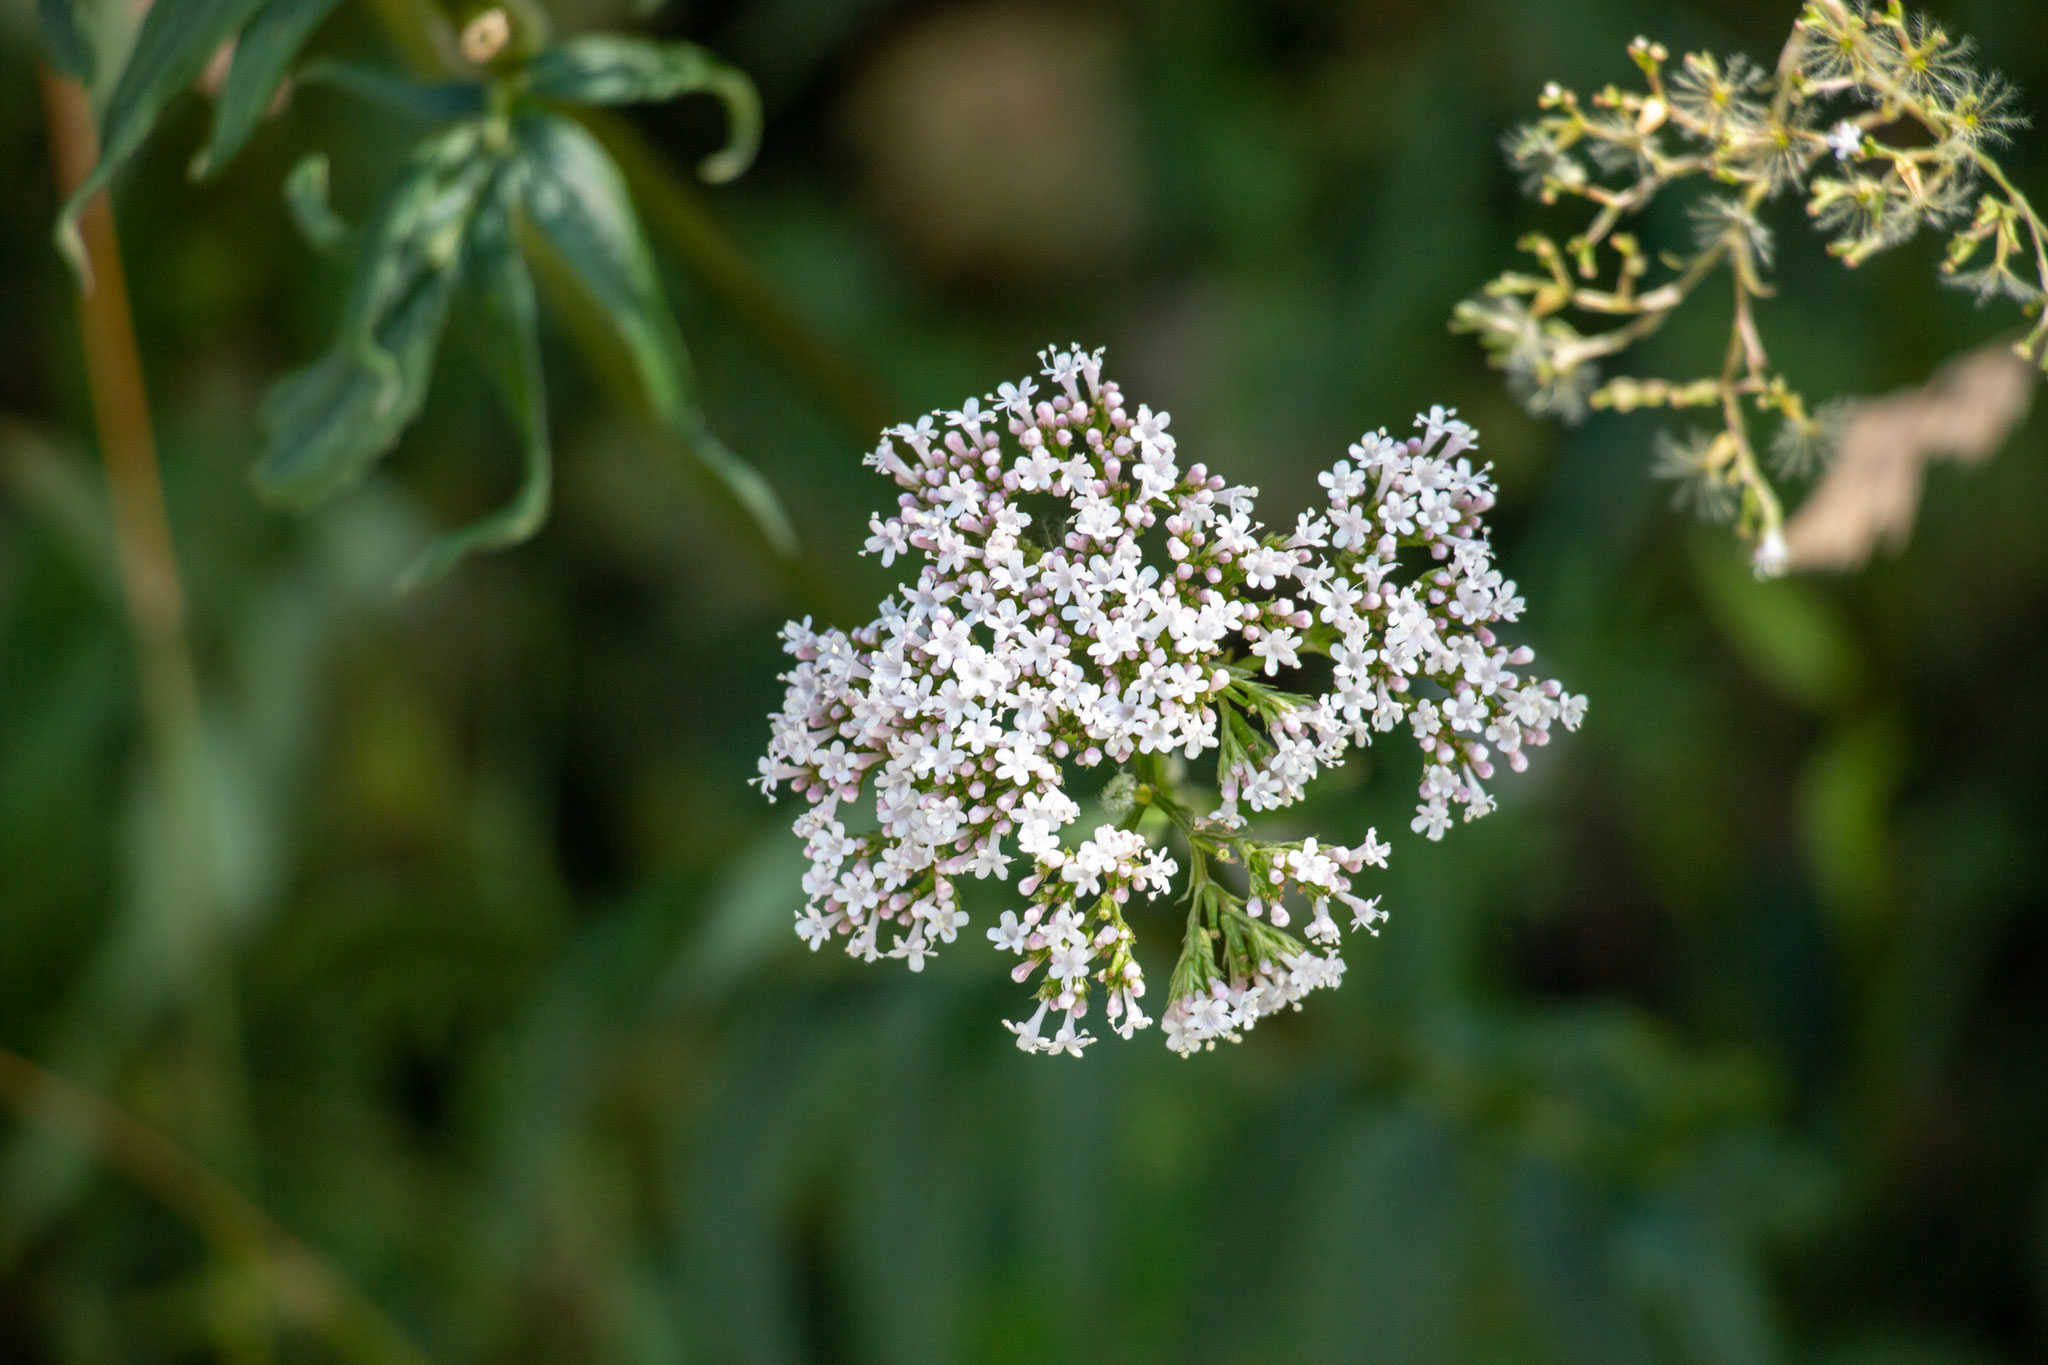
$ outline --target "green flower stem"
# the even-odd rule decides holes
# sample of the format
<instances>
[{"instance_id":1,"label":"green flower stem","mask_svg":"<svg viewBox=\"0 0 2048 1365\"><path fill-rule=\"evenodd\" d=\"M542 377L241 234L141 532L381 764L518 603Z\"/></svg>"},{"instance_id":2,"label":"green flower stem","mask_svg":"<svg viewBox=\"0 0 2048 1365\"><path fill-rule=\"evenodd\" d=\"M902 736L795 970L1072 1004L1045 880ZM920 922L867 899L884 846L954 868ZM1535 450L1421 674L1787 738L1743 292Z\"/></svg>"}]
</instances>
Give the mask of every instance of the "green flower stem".
<instances>
[{"instance_id":1,"label":"green flower stem","mask_svg":"<svg viewBox=\"0 0 2048 1365\"><path fill-rule=\"evenodd\" d=\"M2027 224L2035 250L2036 261L2043 291L2048 293L2048 228L2025 195L2013 185L1999 164L1979 148L1973 148L1970 153L1972 161L2004 192L2012 205L2021 215Z\"/></svg>"},{"instance_id":2,"label":"green flower stem","mask_svg":"<svg viewBox=\"0 0 2048 1365\"><path fill-rule=\"evenodd\" d=\"M1219 976L1213 945L1217 932L1215 928L1217 900L1224 892L1210 879L1207 859L1200 845L1191 841L1189 882L1186 898L1189 904L1181 950L1169 979L1168 1000L1179 999L1205 990Z\"/></svg>"},{"instance_id":3,"label":"green flower stem","mask_svg":"<svg viewBox=\"0 0 2048 1365\"><path fill-rule=\"evenodd\" d=\"M2024 358L2037 365L2048 367L2048 228L2027 197L2012 183L1998 163L1980 148L1971 148L1971 160L2005 195L2010 206L2026 224L2034 251L2037 273L2037 283L2043 302L2035 305L2037 320L2029 333L2015 348Z\"/></svg>"}]
</instances>

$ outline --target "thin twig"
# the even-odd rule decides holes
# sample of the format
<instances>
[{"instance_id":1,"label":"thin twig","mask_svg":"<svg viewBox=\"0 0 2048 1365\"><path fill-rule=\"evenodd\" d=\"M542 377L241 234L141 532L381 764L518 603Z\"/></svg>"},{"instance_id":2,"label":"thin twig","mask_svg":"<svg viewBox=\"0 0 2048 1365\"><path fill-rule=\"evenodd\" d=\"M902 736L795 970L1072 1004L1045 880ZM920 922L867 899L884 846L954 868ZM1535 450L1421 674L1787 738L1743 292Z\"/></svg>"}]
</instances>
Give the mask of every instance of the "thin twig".
<instances>
[{"instance_id":1,"label":"thin twig","mask_svg":"<svg viewBox=\"0 0 2048 1365\"><path fill-rule=\"evenodd\" d=\"M111 209L105 193L89 203L79 223L96 284L80 297L78 312L96 426L106 470L120 566L129 611L141 643L152 649L177 648L183 637L185 603L167 517L149 411ZM44 69L40 77L51 150L60 191L68 195L89 174L99 154L87 94L81 87Z\"/></svg>"},{"instance_id":2,"label":"thin twig","mask_svg":"<svg viewBox=\"0 0 2048 1365\"><path fill-rule=\"evenodd\" d=\"M225 1262L255 1271L278 1306L348 1359L379 1365L428 1365L428 1359L370 1299L243 1194L167 1137L118 1108L9 1049L0 1046L0 1101L22 1118L73 1139L193 1228Z\"/></svg>"},{"instance_id":3,"label":"thin twig","mask_svg":"<svg viewBox=\"0 0 2048 1365\"><path fill-rule=\"evenodd\" d=\"M186 633L187 608L168 517L147 394L111 204L104 191L87 203L79 226L92 286L79 292L77 307L88 388L106 481L109 516L131 637L135 643L144 718L167 854L165 895L215 924L219 880L214 861L216 841L196 669ZM60 197L68 197L92 170L100 149L86 90L44 68L40 71L49 145Z\"/></svg>"}]
</instances>

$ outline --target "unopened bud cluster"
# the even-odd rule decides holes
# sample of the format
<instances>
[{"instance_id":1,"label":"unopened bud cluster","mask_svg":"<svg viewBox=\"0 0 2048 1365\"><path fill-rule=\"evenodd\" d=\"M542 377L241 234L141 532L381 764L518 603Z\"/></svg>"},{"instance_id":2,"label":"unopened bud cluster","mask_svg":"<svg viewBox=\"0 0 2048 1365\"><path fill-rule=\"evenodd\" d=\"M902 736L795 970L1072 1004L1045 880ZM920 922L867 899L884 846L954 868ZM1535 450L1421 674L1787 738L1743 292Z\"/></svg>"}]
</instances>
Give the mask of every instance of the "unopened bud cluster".
<instances>
[{"instance_id":1,"label":"unopened bud cluster","mask_svg":"<svg viewBox=\"0 0 2048 1365\"><path fill-rule=\"evenodd\" d=\"M1417 438L1369 434L1321 478L1328 503L1275 533L1253 519L1255 491L1178 457L1167 414L1128 404L1093 352L1042 352L1044 388L1029 379L888 432L868 460L902 488L894 512L872 518L868 552L918 567L869 624L850 632L791 622L784 645L796 661L759 775L765 793L787 785L808 803L795 825L811 861L796 931L814 948L834 939L862 959L902 958L913 971L963 927L962 878L1017 879L1020 902L987 931L1037 1002L1011 1029L1025 1050L1080 1053L1092 1003L1123 1037L1149 1025L1132 905L1182 885L1186 929L1160 1020L1169 1045L1183 1053L1226 1038L1342 976L1338 915L1371 932L1384 914L1352 881L1390 851L1370 829L1354 846L1252 838L1247 816L1293 804L1314 777L1381 733L1411 735L1426 757L1414 830L1440 839L1453 818L1485 815L1496 763L1520 770L1557 721L1575 727L1585 700L1523 673L1532 653L1499 643L1491 627L1519 616L1523 599L1492 565L1482 517L1495 496L1469 428L1438 408L1419 420ZM1094 822L1068 788L1101 766ZM1289 691L1314 655L1329 683L1310 695ZM1185 783L1190 764L1214 761L1214 785Z\"/></svg>"},{"instance_id":2,"label":"unopened bud cluster","mask_svg":"<svg viewBox=\"0 0 2048 1365\"><path fill-rule=\"evenodd\" d=\"M1805 6L1773 71L1703 52L1686 54L1674 70L1664 46L1639 37L1628 50L1645 81L1640 91L1609 87L1586 99L1553 83L1541 93L1541 117L1512 134L1506 146L1529 191L1546 203L1578 198L1594 208L1588 227L1562 243L1539 233L1522 239L1541 272L1507 272L1456 308L1453 327L1475 334L1531 410L1575 420L1589 407L1694 409L1711 413L1715 431L1663 443L1657 472L1681 481L1680 498L1711 518L1735 520L1764 576L1787 567L1782 500L1752 441L1749 412L1776 423L1770 462L1779 479L1815 474L1832 447L1833 418L1813 410L1768 359L1755 304L1766 296L1774 242L1760 215L1774 196L1796 192L1833 253L1851 267L1929 227L1956 225L1943 268L1945 277L1980 296L2014 298L2037 323L2018 349L2033 361L2048 359L2048 228L1990 153L2019 123L2009 85L1973 66L1969 44L1900 6L1814 0ZM1735 308L1727 346L1690 379L1599 379L1599 366L1656 330L1724 265L1733 277ZM1687 250L1653 252L1623 228L1668 188L1686 180L1713 186L1692 204L1694 239ZM1653 279L1653 256L1666 264Z\"/></svg>"}]
</instances>

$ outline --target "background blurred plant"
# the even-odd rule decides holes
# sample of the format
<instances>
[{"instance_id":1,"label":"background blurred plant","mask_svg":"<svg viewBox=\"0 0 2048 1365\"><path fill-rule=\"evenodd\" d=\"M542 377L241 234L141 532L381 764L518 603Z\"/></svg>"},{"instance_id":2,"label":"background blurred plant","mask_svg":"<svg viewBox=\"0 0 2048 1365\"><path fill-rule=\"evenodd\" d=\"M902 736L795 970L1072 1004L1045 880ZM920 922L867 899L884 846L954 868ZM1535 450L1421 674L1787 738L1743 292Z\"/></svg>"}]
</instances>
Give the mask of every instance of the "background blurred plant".
<instances>
[{"instance_id":1,"label":"background blurred plant","mask_svg":"<svg viewBox=\"0 0 2048 1365\"><path fill-rule=\"evenodd\" d=\"M1731 520L1754 547L1758 575L1774 576L1794 563L1777 478L1805 480L1826 466L1848 417L1841 409L1814 409L1769 358L1756 315L1776 246L1762 211L1777 195L1796 190L1832 254L1852 268L1920 233L1968 218L1951 236L1941 267L1944 278L1983 299L2007 297L2037 321L2013 351L2031 363L2048 367L2048 228L1991 153L2023 122L2010 84L1975 67L1969 43L1896 1L1812 0L1768 73L1745 57L1692 52L1667 76L1668 48L1639 37L1627 49L1647 82L1642 92L1607 86L1588 101L1553 81L1543 89L1543 117L1514 131L1505 146L1528 192L1547 204L1574 197L1599 208L1588 227L1561 244L1540 232L1521 239L1542 273L1506 272L1454 311L1453 328L1474 334L1532 411L1576 421L1588 408L1710 410L1719 428L1660 440L1655 471L1679 483L1678 502L1710 520ZM1599 378L1599 366L1662 327L1724 265L1733 289L1732 322L1718 373L1699 378ZM1619 230L1671 187L1699 177L1716 187L1692 201L1693 249L1658 254L1669 275L1652 281L1653 256L1633 232ZM1775 418L1767 475L1744 408ZM1573 316L1599 319L1603 326L1584 331Z\"/></svg>"},{"instance_id":2,"label":"background blurred plant","mask_svg":"<svg viewBox=\"0 0 2048 1365\"><path fill-rule=\"evenodd\" d=\"M420 140L360 231L347 226L328 206L329 161L316 152L289 173L286 195L309 243L356 262L339 335L325 356L275 384L262 409L268 444L255 472L258 489L283 504L307 508L352 485L394 446L423 406L451 311L467 311L466 334L500 393L523 450L520 487L505 507L435 541L402 575L408 585L439 577L468 552L523 542L546 520L553 474L534 282L524 255L537 249L580 296L580 305L614 331L649 405L785 554L794 536L773 491L708 429L698 401L694 375L619 167L597 138L562 109L662 101L701 91L718 97L731 120L726 147L701 161L700 175L714 184L736 177L753 159L761 133L758 97L746 77L696 46L593 33L550 45L546 16L535 7L479 9L456 33L435 9L410 9L453 78L424 82L377 67L331 60L308 63L296 81L326 83L439 125ZM76 220L147 138L165 106L226 50L210 141L192 162L194 177L219 174L275 105L300 50L330 15L336 0L161 0L148 6L121 63L107 72L98 161L64 202L55 235L90 293L94 278ZM90 81L103 66L83 0L40 0L45 52L73 78Z\"/></svg>"},{"instance_id":3,"label":"background blurred plant","mask_svg":"<svg viewBox=\"0 0 2048 1365\"><path fill-rule=\"evenodd\" d=\"M624 173L716 428L783 493L804 546L784 561L701 483L671 430L644 418L618 344L533 260L557 477L550 523L518 553L477 557L430 594L390 591L432 532L506 499L515 433L485 375L453 345L399 450L311 519L276 517L247 493L258 401L282 363L330 345L350 281L277 211L277 187L306 149L328 150L338 205L372 204L421 135L418 121L313 81L214 179L188 184L183 154L137 156L114 186L181 598L206 799L205 896L153 758L141 668L69 271L48 244L55 211L30 9L0 8L0 537L0 1041L182 1151L241 1203L168 1203L66 1106L0 1121L0 1355L37 1363L341 1359L301 1260L250 1255L296 1242L435 1362L1096 1360L2021 1365L2048 1352L2048 947L2039 849L2048 720L2014 697L2048 662L2048 457L2038 416L1973 477L1930 479L1909 548L1853 577L1754 583L1726 534L1675 523L1649 480L1614 477L1658 415L1619 415L1571 429L1523 419L1442 306L1512 252L1517 188L1493 141L1545 78L1587 86L1633 33L1665 33L1677 49L1760 50L1784 37L1783 0L1456 0L1440 6L1220 0L1088 5L1071 70L1044 54L994 80L932 82L892 93L992 166L1034 131L1002 109L1065 108L1048 160L1129 138L1121 237L1055 271L953 220L973 267L949 267L903 215L956 213L952 167L862 131L895 55L986 23L972 52L1011 41L1014 4L698 0L637 19L626 0L551 0L559 30L697 37L757 80L771 156L710 199L687 170L725 131L712 100L580 112ZM781 811L749 796L788 617L855 626L901 575L860 557L875 482L857 460L885 424L984 387L1050 334L1098 337L1188 447L1298 508L1363 414L1447 402L1483 430L1501 493L1488 527L1532 604L1528 639L1597 709L1481 822L1393 859L1384 892L1403 915L1324 1001L1192 1066L1149 1046L1047 1068L990 1025L1018 993L993 954L950 953L914 977L803 952L787 930L803 867ZM1819 391L1904 391L1983 338L1972 300L1936 286L1934 240L1831 270L1809 234L1785 234L1772 352ZM1384 753L1282 814L1276 837L1404 822L1419 773ZM2048 13L2002 0L1945 0L1941 17L1980 38L2028 89L2048 88ZM422 25L344 5L306 55L434 74ZM1653 374L1726 337L1703 306L1640 344ZM203 99L165 106L164 147L206 140ZM2048 183L2038 139L2000 156L2016 184ZM1679 239L1684 206L1659 200L1643 234ZM1110 70L1111 97L1058 102ZM1033 183L1096 185L1078 162Z\"/></svg>"}]
</instances>

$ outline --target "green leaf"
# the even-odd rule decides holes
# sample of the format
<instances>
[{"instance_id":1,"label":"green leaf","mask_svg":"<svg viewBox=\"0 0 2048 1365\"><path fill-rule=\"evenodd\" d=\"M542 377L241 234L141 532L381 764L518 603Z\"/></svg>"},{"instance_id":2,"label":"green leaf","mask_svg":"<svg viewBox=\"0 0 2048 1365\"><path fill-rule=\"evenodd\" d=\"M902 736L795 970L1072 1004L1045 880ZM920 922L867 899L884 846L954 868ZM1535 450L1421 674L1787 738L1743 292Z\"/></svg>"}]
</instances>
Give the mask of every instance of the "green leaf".
<instances>
[{"instance_id":1,"label":"green leaf","mask_svg":"<svg viewBox=\"0 0 2048 1365\"><path fill-rule=\"evenodd\" d=\"M266 399L260 416L270 438L254 475L261 493L292 506L307 507L355 481L393 445L421 407L462 264L465 238L500 160L486 125L467 122L445 130L420 145L365 233L346 315L334 347L316 362L278 382Z\"/></svg>"},{"instance_id":2,"label":"green leaf","mask_svg":"<svg viewBox=\"0 0 2048 1365\"><path fill-rule=\"evenodd\" d=\"M74 0L37 0L37 15L43 49L52 66L82 84L91 85L96 63L93 47Z\"/></svg>"},{"instance_id":3,"label":"green leaf","mask_svg":"<svg viewBox=\"0 0 2048 1365\"><path fill-rule=\"evenodd\" d=\"M530 111L518 117L513 133L525 173L521 176L522 203L527 223L556 253L616 331L631 358L652 409L756 520L766 538L782 553L792 552L796 538L778 501L766 482L711 434L696 401L693 374L680 331L662 291L653 260L618 168L592 135L571 120Z\"/></svg>"},{"instance_id":4,"label":"green leaf","mask_svg":"<svg viewBox=\"0 0 2048 1365\"><path fill-rule=\"evenodd\" d=\"M312 364L279 380L265 399L258 416L269 438L254 475L259 492L273 500L304 509L358 480L396 441L422 405L452 291L452 279L431 281L390 316L378 334L378 344L392 360L389 369L374 369L344 347L329 351Z\"/></svg>"},{"instance_id":5,"label":"green leaf","mask_svg":"<svg viewBox=\"0 0 2048 1365\"><path fill-rule=\"evenodd\" d=\"M633 361L652 408L665 422L673 423L678 413L694 407L693 385L680 333L660 287L654 264L618 169L594 138L579 126L556 116L528 113L516 120L514 135L524 167L522 205L528 223L554 249L603 314L614 324Z\"/></svg>"},{"instance_id":6,"label":"green leaf","mask_svg":"<svg viewBox=\"0 0 2048 1365\"><path fill-rule=\"evenodd\" d=\"M751 164L759 145L763 120L758 93L747 74L690 43L658 43L621 35L593 34L574 39L539 53L527 68L530 91L545 97L575 103L606 105L668 101L690 93L710 93L724 104L729 121L727 145L698 164L701 178L714 184L735 178Z\"/></svg>"},{"instance_id":7,"label":"green leaf","mask_svg":"<svg viewBox=\"0 0 2048 1365\"><path fill-rule=\"evenodd\" d=\"M1809 750L1801 767L1797 792L1802 842L1816 892L1850 940L1868 942L1890 925L1897 894L1892 808L1906 772L1909 742L1904 724L1890 711L1878 711L1832 727Z\"/></svg>"},{"instance_id":8,"label":"green leaf","mask_svg":"<svg viewBox=\"0 0 2048 1365\"><path fill-rule=\"evenodd\" d=\"M399 76L383 69L352 62L323 59L307 63L296 75L300 85L329 85L395 112L434 122L477 117L486 111L488 101L485 86L469 81L422 82Z\"/></svg>"},{"instance_id":9,"label":"green leaf","mask_svg":"<svg viewBox=\"0 0 2048 1365\"><path fill-rule=\"evenodd\" d=\"M229 71L217 101L210 143L194 161L193 173L202 176L216 175L242 147L271 106L289 64L335 6L338 0L266 0L238 39Z\"/></svg>"},{"instance_id":10,"label":"green leaf","mask_svg":"<svg viewBox=\"0 0 2048 1365\"><path fill-rule=\"evenodd\" d=\"M329 162L325 154L313 153L302 159L287 176L284 187L286 203L295 225L309 244L324 254L340 257L350 254L358 242L358 233L334 212L330 204Z\"/></svg>"},{"instance_id":11,"label":"green leaf","mask_svg":"<svg viewBox=\"0 0 2048 1365\"><path fill-rule=\"evenodd\" d=\"M1861 653L1846 620L1824 591L1809 580L1783 579L1757 583L1745 564L1705 537L1695 538L1694 575L1704 603L1732 648L1761 680L1788 701L1819 714L1838 712L1855 699L1863 686Z\"/></svg>"},{"instance_id":12,"label":"green leaf","mask_svg":"<svg viewBox=\"0 0 2048 1365\"><path fill-rule=\"evenodd\" d=\"M524 457L523 481L511 503L458 531L439 537L401 578L402 591L439 578L470 552L508 547L530 538L546 520L551 492L551 457L533 280L513 238L510 195L502 184L478 213L470 234L465 279L481 300L485 317L477 337L484 351L488 371L518 428ZM517 178L509 172L501 180Z\"/></svg>"},{"instance_id":13,"label":"green leaf","mask_svg":"<svg viewBox=\"0 0 2048 1365\"><path fill-rule=\"evenodd\" d=\"M1671 1348L1683 1349L1683 1358L1704 1365L1769 1365L1785 1359L1767 1293L1746 1245L1714 1234L1692 1210L1654 1202L1634 1214L1619 1231L1616 1260L1622 1278L1646 1321Z\"/></svg>"},{"instance_id":14,"label":"green leaf","mask_svg":"<svg viewBox=\"0 0 2048 1365\"><path fill-rule=\"evenodd\" d=\"M98 163L60 210L55 233L57 244L89 289L92 278L76 222L86 203L107 185L116 171L141 147L165 104L194 80L220 45L247 21L261 0L157 0L145 14L132 50L111 93L101 121L101 151Z\"/></svg>"},{"instance_id":15,"label":"green leaf","mask_svg":"<svg viewBox=\"0 0 2048 1365\"><path fill-rule=\"evenodd\" d=\"M764 536L778 553L788 556L797 551L796 536L778 496L760 473L728 448L708 427L700 423L695 430L683 435L696 457L726 488L761 529Z\"/></svg>"}]
</instances>

